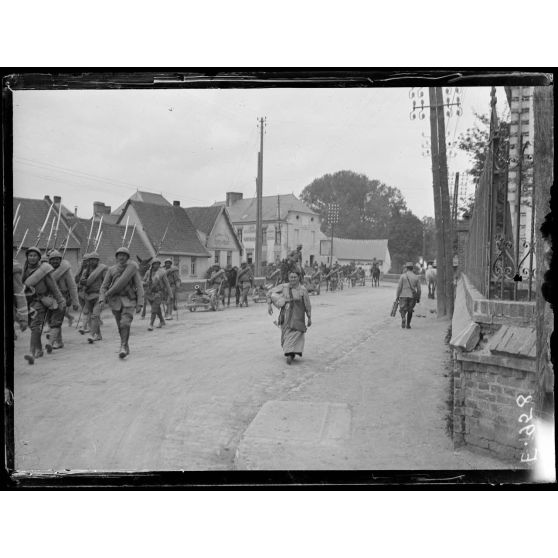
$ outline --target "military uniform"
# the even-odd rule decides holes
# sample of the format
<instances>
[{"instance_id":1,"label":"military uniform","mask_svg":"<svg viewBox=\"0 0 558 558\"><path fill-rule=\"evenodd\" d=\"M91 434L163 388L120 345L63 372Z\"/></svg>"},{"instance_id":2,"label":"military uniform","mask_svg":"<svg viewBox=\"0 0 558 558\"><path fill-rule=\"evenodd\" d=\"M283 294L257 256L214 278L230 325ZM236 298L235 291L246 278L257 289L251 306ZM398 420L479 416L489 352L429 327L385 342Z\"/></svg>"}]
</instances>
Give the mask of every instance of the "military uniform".
<instances>
[{"instance_id":1,"label":"military uniform","mask_svg":"<svg viewBox=\"0 0 558 558\"><path fill-rule=\"evenodd\" d=\"M413 264L408 262L406 265L406 270L400 277L396 293L396 297L399 301L399 307L402 320L400 327L409 329L415 304L420 302L421 292L420 279L412 272Z\"/></svg>"},{"instance_id":2,"label":"military uniform","mask_svg":"<svg viewBox=\"0 0 558 558\"><path fill-rule=\"evenodd\" d=\"M166 259L164 263L165 265L164 271L166 274L170 287L170 291L166 303L166 319L171 320L173 319L172 315L173 311L177 311L177 293L181 283L181 281L178 267L172 265L173 263L171 259ZM166 263L170 264L168 267Z\"/></svg>"},{"instance_id":3,"label":"military uniform","mask_svg":"<svg viewBox=\"0 0 558 558\"><path fill-rule=\"evenodd\" d=\"M54 310L59 307L65 308L65 300L52 276L53 268L48 263L40 262L41 255L39 249L35 247L27 248L26 255L29 256L33 252L38 255L39 261L35 264L31 264L28 259L25 263L22 276L28 308L28 321L31 333L29 354L24 355L30 365L34 363L35 358L43 356L41 336L48 309Z\"/></svg>"},{"instance_id":4,"label":"military uniform","mask_svg":"<svg viewBox=\"0 0 558 558\"><path fill-rule=\"evenodd\" d=\"M102 306L106 301L109 305L115 318L120 336L121 344L118 357L124 358L130 353L129 346L130 329L135 310L139 312L144 302L144 293L142 281L139 275L139 267L136 262L129 260L129 249L122 247L116 251L117 261L119 253L127 256L126 262L120 262L108 269L100 289L99 301Z\"/></svg>"},{"instance_id":5,"label":"military uniform","mask_svg":"<svg viewBox=\"0 0 558 558\"><path fill-rule=\"evenodd\" d=\"M18 323L22 332L27 328L27 315L28 311L27 302L25 295L23 281L22 282L23 266L17 260L13 259L13 314L14 322ZM14 330L14 339L18 338L17 337Z\"/></svg>"},{"instance_id":6,"label":"military uniform","mask_svg":"<svg viewBox=\"0 0 558 558\"><path fill-rule=\"evenodd\" d=\"M157 259L152 261L150 269L146 273L143 279L143 283L145 291L145 298L149 301L151 308L151 316L148 330L152 331L156 316L159 318L159 327L165 326L165 320L162 313L161 306L163 299L167 298L171 292L171 288L165 270L159 268L161 262Z\"/></svg>"},{"instance_id":7,"label":"military uniform","mask_svg":"<svg viewBox=\"0 0 558 558\"><path fill-rule=\"evenodd\" d=\"M250 288L253 286L253 276L251 268L244 263L241 268L238 272L237 276L236 285L240 288L241 298L240 302L240 306L248 306L248 296Z\"/></svg>"},{"instance_id":8,"label":"military uniform","mask_svg":"<svg viewBox=\"0 0 558 558\"><path fill-rule=\"evenodd\" d=\"M224 307L225 301L225 290L228 285L227 276L224 269L222 269L219 265L215 265L213 273L210 276L208 283L217 289L217 295L221 300Z\"/></svg>"},{"instance_id":9,"label":"military uniform","mask_svg":"<svg viewBox=\"0 0 558 558\"><path fill-rule=\"evenodd\" d=\"M77 287L72 272L70 264L67 260L62 260L62 254L56 250L52 250L49 254L49 263L53 268L52 276L65 300L65 307L59 307L48 311L47 319L50 329L47 339L46 348L48 352L53 349L61 349L63 346L62 334L61 329L67 308L71 305L76 311L79 307Z\"/></svg>"},{"instance_id":10,"label":"military uniform","mask_svg":"<svg viewBox=\"0 0 558 558\"><path fill-rule=\"evenodd\" d=\"M99 255L95 252L88 255L88 262L87 275L82 278L81 283L83 287L84 313L87 313L91 334L88 338L88 343L93 343L102 339L101 330L101 316L100 289L106 275L108 268L105 264L99 263ZM83 334L87 330L79 330Z\"/></svg>"}]
</instances>

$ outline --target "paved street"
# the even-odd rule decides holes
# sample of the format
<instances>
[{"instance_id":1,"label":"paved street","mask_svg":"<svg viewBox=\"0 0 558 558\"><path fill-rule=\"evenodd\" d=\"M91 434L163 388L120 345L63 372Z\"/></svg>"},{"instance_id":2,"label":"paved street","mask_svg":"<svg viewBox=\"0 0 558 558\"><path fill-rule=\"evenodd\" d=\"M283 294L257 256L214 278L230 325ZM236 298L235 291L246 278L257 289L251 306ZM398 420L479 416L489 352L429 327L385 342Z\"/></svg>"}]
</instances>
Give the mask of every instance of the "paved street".
<instances>
[{"instance_id":1,"label":"paved street","mask_svg":"<svg viewBox=\"0 0 558 558\"><path fill-rule=\"evenodd\" d=\"M41 359L32 367L22 361L30 333L24 332L16 342L15 371L16 469L21 470L225 470L237 468L260 469L394 469L503 468L507 464L463 450L455 452L446 430L449 354L443 340L448 326L429 311L436 304L424 297L421 312L425 317L414 317L413 330L401 330L399 318L389 317L396 285L387 283L380 288L360 287L312 297L314 322L307 335L304 358L288 367L280 347L280 330L274 326L264 304L252 304L248 309L231 308L216 312L180 312L179 320L148 333L147 322L136 317L132 326L131 355L124 361L117 359L118 342L112 315L104 313L103 341L92 346L72 328L64 326L65 348ZM273 407L291 414L284 419L300 434L282 439L265 434L270 414L257 416L266 402L288 402ZM327 432L333 432L331 440L317 439L303 435L308 425L292 418L326 410L334 410Z\"/></svg>"}]
</instances>

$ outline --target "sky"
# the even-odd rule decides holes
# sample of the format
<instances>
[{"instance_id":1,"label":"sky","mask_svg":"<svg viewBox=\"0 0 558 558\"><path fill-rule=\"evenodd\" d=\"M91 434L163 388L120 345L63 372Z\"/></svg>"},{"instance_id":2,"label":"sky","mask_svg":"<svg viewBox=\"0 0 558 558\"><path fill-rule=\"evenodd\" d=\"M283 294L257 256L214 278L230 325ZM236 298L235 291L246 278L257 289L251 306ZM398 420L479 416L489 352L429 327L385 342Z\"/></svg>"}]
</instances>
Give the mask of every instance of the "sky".
<instances>
[{"instance_id":1,"label":"sky","mask_svg":"<svg viewBox=\"0 0 558 558\"><path fill-rule=\"evenodd\" d=\"M209 205L224 199L227 191L241 191L245 197L255 196L259 137L258 118L265 117L263 194L270 195L293 193L298 196L305 186L326 173L349 170L364 174L401 190L409 208L420 218L433 215L431 162L423 147L429 140L429 116L426 110L424 120L410 120L411 101L408 88L372 89L364 88L293 89L248 89L43 91L14 91L14 196L33 198L60 195L65 206L72 210L77 206L79 217L91 218L94 201L102 201L114 209L138 189L161 193L170 201L179 200L184 207ZM475 123L473 112L489 113L490 87L461 89L463 115L445 119L450 142ZM450 185L455 171L463 172L469 167L467 156L462 153L449 158ZM507 106L503 89L497 88L499 113Z\"/></svg>"}]
</instances>

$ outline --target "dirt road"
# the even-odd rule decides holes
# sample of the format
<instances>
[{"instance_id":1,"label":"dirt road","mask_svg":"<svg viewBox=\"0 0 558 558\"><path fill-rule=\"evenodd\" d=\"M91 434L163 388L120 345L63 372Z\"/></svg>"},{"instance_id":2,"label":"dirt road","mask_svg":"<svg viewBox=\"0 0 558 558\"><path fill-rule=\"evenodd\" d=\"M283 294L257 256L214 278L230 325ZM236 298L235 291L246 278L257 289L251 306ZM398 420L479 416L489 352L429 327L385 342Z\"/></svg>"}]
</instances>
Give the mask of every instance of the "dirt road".
<instances>
[{"instance_id":1,"label":"dirt road","mask_svg":"<svg viewBox=\"0 0 558 558\"><path fill-rule=\"evenodd\" d=\"M16 469L21 470L223 470L235 468L235 454L242 436L266 400L332 401L350 404L353 412L352 434L337 461L310 464L302 456L297 468L397 469L503 467L502 463L463 452L454 452L445 428L448 381L445 367L448 356L443 341L447 323L437 321L423 300L425 318L415 318L412 330L401 330L399 319L388 317L395 287L388 284L379 288L361 287L312 297L314 322L307 335L304 358L288 367L280 349L280 333L262 303L215 312L180 312L180 319L148 333L147 322L136 317L132 325L131 354L125 361L117 358L118 343L114 321L109 312L104 314L103 341L90 346L74 329L64 326L65 348L39 360L31 367L22 360L28 343L28 331L21 335L15 346L15 407Z\"/></svg>"}]
</instances>

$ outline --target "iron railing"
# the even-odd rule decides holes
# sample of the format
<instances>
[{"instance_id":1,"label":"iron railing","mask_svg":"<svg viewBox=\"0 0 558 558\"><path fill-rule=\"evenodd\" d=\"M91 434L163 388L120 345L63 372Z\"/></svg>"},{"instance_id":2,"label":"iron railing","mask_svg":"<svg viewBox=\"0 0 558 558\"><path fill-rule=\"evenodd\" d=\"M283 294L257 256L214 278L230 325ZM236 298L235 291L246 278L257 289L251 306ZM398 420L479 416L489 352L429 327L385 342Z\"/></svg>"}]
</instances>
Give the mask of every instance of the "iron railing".
<instances>
[{"instance_id":1,"label":"iron railing","mask_svg":"<svg viewBox=\"0 0 558 558\"><path fill-rule=\"evenodd\" d=\"M522 212L527 217L527 209L532 207L534 185L522 189L522 183L525 179L525 151L527 144L520 144L518 159L509 159L509 143L502 141L496 111L496 90L492 87L490 130L484 167L476 188L474 207L470 221L468 238L464 256L463 270L476 288L487 298L494 299L531 300L533 296L534 260L534 224L533 213L529 222L525 219L525 228L530 227L530 237L521 240L520 230ZM517 174L515 221L512 220L509 197L508 178L508 170L515 170ZM522 141L521 129L518 131L518 141Z\"/></svg>"}]
</instances>

